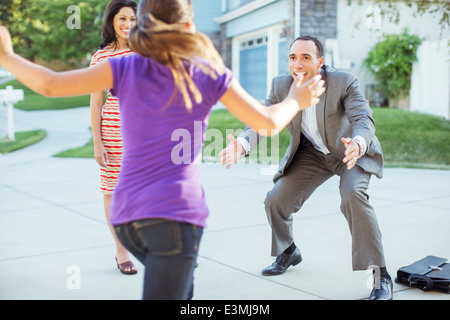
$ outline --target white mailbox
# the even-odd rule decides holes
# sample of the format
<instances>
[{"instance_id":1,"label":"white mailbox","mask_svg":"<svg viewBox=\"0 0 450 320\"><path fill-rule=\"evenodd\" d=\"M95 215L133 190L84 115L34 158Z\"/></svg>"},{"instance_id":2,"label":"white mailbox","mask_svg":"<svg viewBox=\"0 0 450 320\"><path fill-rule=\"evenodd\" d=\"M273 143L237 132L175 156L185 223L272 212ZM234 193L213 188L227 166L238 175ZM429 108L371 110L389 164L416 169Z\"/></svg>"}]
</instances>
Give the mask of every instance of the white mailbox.
<instances>
[{"instance_id":1,"label":"white mailbox","mask_svg":"<svg viewBox=\"0 0 450 320\"><path fill-rule=\"evenodd\" d=\"M11 141L15 141L14 128L14 104L24 99L24 95L23 90L19 89L15 89L11 86L7 86L5 90L0 90L0 103L3 104L7 107L7 113L8 133L8 137Z\"/></svg>"}]
</instances>

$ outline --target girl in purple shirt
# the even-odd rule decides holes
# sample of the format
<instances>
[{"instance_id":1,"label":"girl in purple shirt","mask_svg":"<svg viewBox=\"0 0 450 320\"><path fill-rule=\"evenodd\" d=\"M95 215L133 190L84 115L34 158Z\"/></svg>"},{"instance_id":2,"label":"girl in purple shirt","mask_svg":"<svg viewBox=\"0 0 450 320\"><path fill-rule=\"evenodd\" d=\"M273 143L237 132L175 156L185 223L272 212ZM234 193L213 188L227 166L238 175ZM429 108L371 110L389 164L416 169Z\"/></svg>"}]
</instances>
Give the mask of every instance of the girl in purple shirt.
<instances>
[{"instance_id":1,"label":"girl in purple shirt","mask_svg":"<svg viewBox=\"0 0 450 320\"><path fill-rule=\"evenodd\" d=\"M16 75L17 79L33 90L45 96L75 96L108 89L119 99L123 140L123 153L122 166L111 204L111 221L121 242L145 267L143 299L188 299L192 297L193 276L199 245L206 219L209 213L200 179L200 159L204 135L211 109L219 100L239 119L254 129L276 134L283 129L300 110L317 103L324 89L319 76L301 86L302 76L295 79L288 96L282 103L266 108L244 90L225 66L208 38L195 30L192 6L190 0L141 0L138 9L138 23L131 31L129 38L130 46L136 54L128 57L112 58L93 67L58 73L30 62L14 54L9 33L5 27L0 27L0 64Z\"/></svg>"}]
</instances>

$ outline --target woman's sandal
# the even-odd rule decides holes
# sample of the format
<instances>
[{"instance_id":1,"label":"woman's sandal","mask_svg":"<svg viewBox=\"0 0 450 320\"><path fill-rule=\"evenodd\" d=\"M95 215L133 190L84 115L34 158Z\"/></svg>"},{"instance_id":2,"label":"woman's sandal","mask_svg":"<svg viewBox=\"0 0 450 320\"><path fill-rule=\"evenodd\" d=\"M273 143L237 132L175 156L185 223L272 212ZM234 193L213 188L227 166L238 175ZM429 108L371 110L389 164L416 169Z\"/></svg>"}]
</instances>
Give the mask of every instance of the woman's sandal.
<instances>
[{"instance_id":1,"label":"woman's sandal","mask_svg":"<svg viewBox=\"0 0 450 320\"><path fill-rule=\"evenodd\" d=\"M116 262L117 266L121 273L128 275L132 275L137 273L137 271L134 265L131 261L127 261L120 264L118 262L117 257L115 257ZM127 270L128 269L130 270Z\"/></svg>"}]
</instances>

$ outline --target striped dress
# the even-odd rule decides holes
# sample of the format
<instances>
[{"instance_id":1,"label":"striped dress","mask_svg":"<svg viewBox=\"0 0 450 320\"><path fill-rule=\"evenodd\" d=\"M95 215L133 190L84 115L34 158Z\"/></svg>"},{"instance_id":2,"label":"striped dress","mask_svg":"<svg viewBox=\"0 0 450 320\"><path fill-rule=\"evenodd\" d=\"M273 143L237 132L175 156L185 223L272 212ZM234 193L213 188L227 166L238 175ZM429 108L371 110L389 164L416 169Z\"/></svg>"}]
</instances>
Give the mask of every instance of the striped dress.
<instances>
[{"instance_id":1,"label":"striped dress","mask_svg":"<svg viewBox=\"0 0 450 320\"><path fill-rule=\"evenodd\" d=\"M110 90L107 90L107 98L102 108L101 137L103 144L108 153L109 162L106 167L100 167L100 190L103 194L110 195L113 191L117 181L122 159L122 139L120 125L120 120L118 99L111 95ZM91 67L109 57L127 56L133 53L130 49L112 52L105 50L98 50L92 57L90 65Z\"/></svg>"}]
</instances>

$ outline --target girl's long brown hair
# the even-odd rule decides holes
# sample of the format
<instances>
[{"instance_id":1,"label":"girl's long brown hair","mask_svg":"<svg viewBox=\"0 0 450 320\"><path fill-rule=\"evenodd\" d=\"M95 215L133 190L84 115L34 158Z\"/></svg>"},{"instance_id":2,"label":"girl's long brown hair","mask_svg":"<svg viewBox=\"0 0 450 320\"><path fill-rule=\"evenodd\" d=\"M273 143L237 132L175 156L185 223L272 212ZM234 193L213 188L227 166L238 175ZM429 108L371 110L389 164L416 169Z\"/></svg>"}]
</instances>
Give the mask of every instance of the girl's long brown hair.
<instances>
[{"instance_id":1,"label":"girl's long brown hair","mask_svg":"<svg viewBox=\"0 0 450 320\"><path fill-rule=\"evenodd\" d=\"M201 103L202 95L193 81L186 62L197 66L205 73L215 78L224 71L223 61L209 38L200 32L193 32L187 28L187 24L193 23L193 9L190 0L141 0L138 7L137 23L130 32L129 39L130 48L135 52L143 56L151 58L162 64L170 67L175 83L175 90L167 105L172 101L178 88L182 95L187 109L191 111L193 104L190 94L191 93L196 103Z\"/></svg>"}]
</instances>

